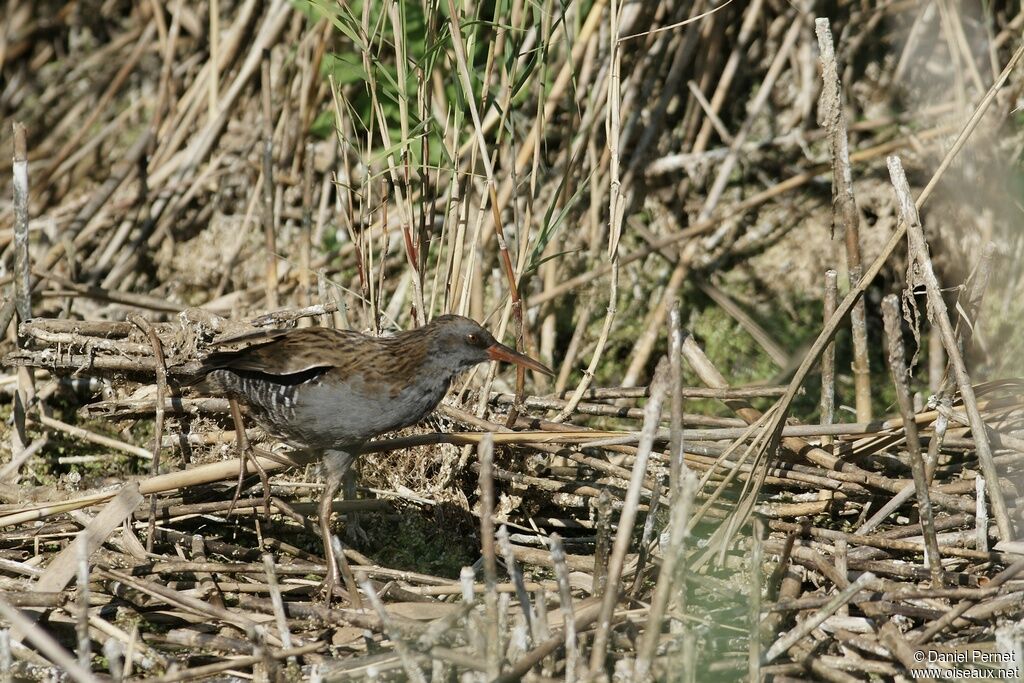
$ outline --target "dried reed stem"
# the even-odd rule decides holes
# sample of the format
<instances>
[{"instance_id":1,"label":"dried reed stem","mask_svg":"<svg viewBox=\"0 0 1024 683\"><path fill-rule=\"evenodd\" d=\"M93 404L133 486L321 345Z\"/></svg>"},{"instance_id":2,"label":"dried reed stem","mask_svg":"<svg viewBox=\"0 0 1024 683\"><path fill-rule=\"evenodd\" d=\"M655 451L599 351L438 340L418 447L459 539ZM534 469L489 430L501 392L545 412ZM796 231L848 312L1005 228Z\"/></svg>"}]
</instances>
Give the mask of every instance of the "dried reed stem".
<instances>
[{"instance_id":1,"label":"dried reed stem","mask_svg":"<svg viewBox=\"0 0 1024 683\"><path fill-rule=\"evenodd\" d=\"M942 567L928 487L921 445L915 421L903 344L903 337L900 322L900 305L896 295L890 294L883 299L882 306L884 326L888 344L889 363L899 408L904 420L904 431L918 502L919 515L926 548L926 562L932 573L933 587L941 587Z\"/></svg>"},{"instance_id":2,"label":"dried reed stem","mask_svg":"<svg viewBox=\"0 0 1024 683\"><path fill-rule=\"evenodd\" d=\"M947 312L940 285L934 273L916 206L910 196L910 189L898 157L892 156L887 161L899 205L902 219L910 244L910 257L926 289L931 317L940 330L943 340L971 426L982 471L991 485L989 490L993 513L1000 536L1004 540L1014 540L1015 534L1006 502L999 484L998 470L993 460L986 426L978 407L975 392L957 343L955 333Z\"/></svg>"}]
</instances>

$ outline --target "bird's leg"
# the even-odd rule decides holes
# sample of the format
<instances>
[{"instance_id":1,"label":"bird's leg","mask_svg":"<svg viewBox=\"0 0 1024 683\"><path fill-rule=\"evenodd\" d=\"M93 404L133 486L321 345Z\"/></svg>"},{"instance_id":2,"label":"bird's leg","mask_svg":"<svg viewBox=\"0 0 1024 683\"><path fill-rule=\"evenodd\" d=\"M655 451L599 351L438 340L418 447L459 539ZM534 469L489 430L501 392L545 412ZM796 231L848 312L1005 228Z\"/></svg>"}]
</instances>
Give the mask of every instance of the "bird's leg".
<instances>
[{"instance_id":1,"label":"bird's leg","mask_svg":"<svg viewBox=\"0 0 1024 683\"><path fill-rule=\"evenodd\" d=\"M240 466L238 479L235 492L226 515L230 516L240 496L244 479L247 473L247 463L251 462L259 475L263 486L263 503L266 514L270 515L270 489L269 478L265 470L256 458L251 445L246 435L240 407L237 401L232 398L229 402L232 418L236 432L236 442L240 455Z\"/></svg>"},{"instance_id":2,"label":"bird's leg","mask_svg":"<svg viewBox=\"0 0 1024 683\"><path fill-rule=\"evenodd\" d=\"M351 545L355 545L360 541L366 541L366 535L361 526L361 516L359 512L353 511L345 514L345 528L346 542ZM349 468L343 479L343 500L355 501L357 497L357 473L355 468Z\"/></svg>"},{"instance_id":3,"label":"bird's leg","mask_svg":"<svg viewBox=\"0 0 1024 683\"><path fill-rule=\"evenodd\" d=\"M318 509L319 523L324 549L327 571L321 589L325 596L325 600L329 605L335 587L339 586L339 576L338 563L331 540L331 533L330 524L334 499L341 487L344 479L350 468L353 459L351 454L343 451L332 450L326 452L324 457L325 471L325 486Z\"/></svg>"},{"instance_id":4,"label":"bird's leg","mask_svg":"<svg viewBox=\"0 0 1024 683\"><path fill-rule=\"evenodd\" d=\"M325 486L318 508L320 530L324 549L324 553L327 569L321 589L325 597L325 601L329 606L335 587L339 585L337 563L331 538L331 519L333 500L341 486L341 479L328 472L326 478Z\"/></svg>"}]
</instances>

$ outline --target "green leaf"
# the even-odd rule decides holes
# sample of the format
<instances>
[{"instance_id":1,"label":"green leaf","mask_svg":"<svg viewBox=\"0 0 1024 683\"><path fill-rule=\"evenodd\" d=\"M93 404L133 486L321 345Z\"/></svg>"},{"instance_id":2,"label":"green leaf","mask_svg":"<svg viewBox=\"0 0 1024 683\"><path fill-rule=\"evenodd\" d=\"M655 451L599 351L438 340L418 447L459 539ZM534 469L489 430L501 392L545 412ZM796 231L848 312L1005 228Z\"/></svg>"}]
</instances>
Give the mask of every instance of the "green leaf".
<instances>
[{"instance_id":1,"label":"green leaf","mask_svg":"<svg viewBox=\"0 0 1024 683\"><path fill-rule=\"evenodd\" d=\"M334 112L329 109L325 109L324 111L320 112L310 126L309 133L315 137L326 140L335 133L335 121Z\"/></svg>"},{"instance_id":2,"label":"green leaf","mask_svg":"<svg viewBox=\"0 0 1024 683\"><path fill-rule=\"evenodd\" d=\"M337 85L346 85L366 80L366 74L360 58L357 54L347 54L329 53L324 56L321 66L321 73L325 78L332 77Z\"/></svg>"}]
</instances>

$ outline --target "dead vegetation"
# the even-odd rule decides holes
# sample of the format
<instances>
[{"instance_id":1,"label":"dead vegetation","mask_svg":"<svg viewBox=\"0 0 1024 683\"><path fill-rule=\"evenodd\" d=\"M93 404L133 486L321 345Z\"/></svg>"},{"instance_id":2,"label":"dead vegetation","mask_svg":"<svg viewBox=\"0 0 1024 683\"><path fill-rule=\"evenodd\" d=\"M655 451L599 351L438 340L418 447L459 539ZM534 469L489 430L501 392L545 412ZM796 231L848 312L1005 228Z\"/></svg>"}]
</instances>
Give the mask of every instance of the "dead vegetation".
<instances>
[{"instance_id":1,"label":"dead vegetation","mask_svg":"<svg viewBox=\"0 0 1024 683\"><path fill-rule=\"evenodd\" d=\"M0 675L10 678L132 679L643 680L907 680L919 665L1022 674L1024 599L1021 283L1021 32L1024 15L1014 3L800 2L530 4L360 3L210 0L206 2L7 2L0 41L0 147L13 152L0 207L6 369L0 389L11 398L0 475ZM359 497L335 503L344 515L345 594L329 606L315 596L324 568L314 520L320 474L265 438L260 462L273 476L269 514L254 477L231 511L238 460L225 402L180 387L210 342L253 326L334 325L388 333L446 311L466 313L559 371L554 381L479 370L459 384L429 423L377 442L362 456Z\"/></svg>"}]
</instances>

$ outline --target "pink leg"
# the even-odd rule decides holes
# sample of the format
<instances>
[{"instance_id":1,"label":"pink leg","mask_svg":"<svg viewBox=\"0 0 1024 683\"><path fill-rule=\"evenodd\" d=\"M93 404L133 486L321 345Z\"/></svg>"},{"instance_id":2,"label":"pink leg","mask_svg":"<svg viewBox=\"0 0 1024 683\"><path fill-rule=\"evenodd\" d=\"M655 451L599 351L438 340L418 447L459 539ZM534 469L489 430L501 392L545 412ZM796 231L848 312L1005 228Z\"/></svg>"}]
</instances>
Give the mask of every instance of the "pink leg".
<instances>
[{"instance_id":1,"label":"pink leg","mask_svg":"<svg viewBox=\"0 0 1024 683\"><path fill-rule=\"evenodd\" d=\"M337 561L331 540L331 518L333 501L341 486L341 479L328 470L326 478L325 487L319 505L319 523L322 539L327 570L322 587L326 601L329 605L335 588L340 585Z\"/></svg>"},{"instance_id":2,"label":"pink leg","mask_svg":"<svg viewBox=\"0 0 1024 683\"><path fill-rule=\"evenodd\" d=\"M338 564L331 541L330 521L332 512L333 501L342 485L343 480L351 465L353 457L349 452L338 450L329 450L324 453L325 477L325 487L319 505L319 521L327 566L327 573L324 580L323 588L328 604L336 586L340 586Z\"/></svg>"}]
</instances>

